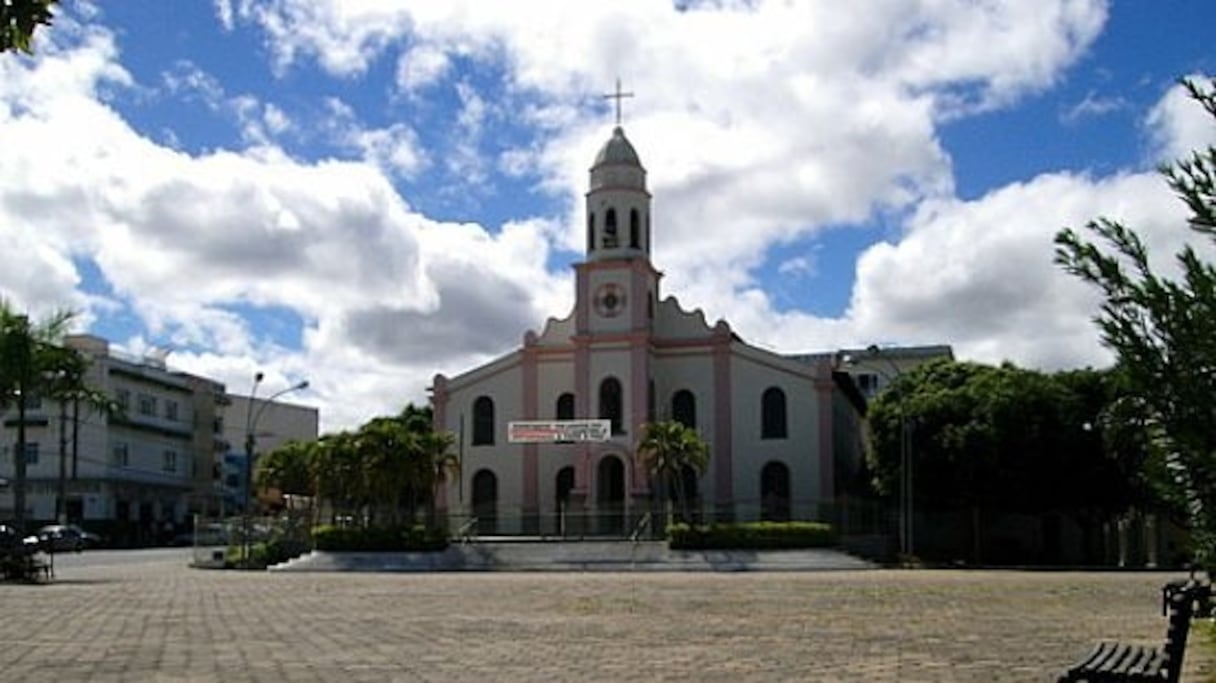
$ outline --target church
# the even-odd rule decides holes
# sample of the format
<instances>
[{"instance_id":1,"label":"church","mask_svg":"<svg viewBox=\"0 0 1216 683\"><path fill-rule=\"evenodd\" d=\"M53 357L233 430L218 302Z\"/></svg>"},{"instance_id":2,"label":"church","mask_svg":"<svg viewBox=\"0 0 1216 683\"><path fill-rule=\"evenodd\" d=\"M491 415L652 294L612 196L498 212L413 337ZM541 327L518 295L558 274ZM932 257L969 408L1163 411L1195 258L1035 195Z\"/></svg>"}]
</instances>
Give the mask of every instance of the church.
<instances>
[{"instance_id":1,"label":"church","mask_svg":"<svg viewBox=\"0 0 1216 683\"><path fill-rule=\"evenodd\" d=\"M662 274L651 261L652 223L645 168L619 122L594 159L586 199L585 258L575 265L575 304L568 316L549 319L540 331L525 331L520 348L452 378L437 374L430 389L436 429L457 434L461 471L439 493L437 501L454 529L475 520L477 534L567 535L574 534L628 534L645 516L657 494L635 451L649 421L676 420L695 429L709 448L709 466L703 474L687 473L685 489L699 520L827 519L843 485L861 467L860 422L865 403L847 373L836 371L835 354L784 356L745 343L724 320L709 324L699 309L689 310L660 291ZM515 444L507 436L511 421L608 419L611 433L606 440Z\"/></svg>"}]
</instances>

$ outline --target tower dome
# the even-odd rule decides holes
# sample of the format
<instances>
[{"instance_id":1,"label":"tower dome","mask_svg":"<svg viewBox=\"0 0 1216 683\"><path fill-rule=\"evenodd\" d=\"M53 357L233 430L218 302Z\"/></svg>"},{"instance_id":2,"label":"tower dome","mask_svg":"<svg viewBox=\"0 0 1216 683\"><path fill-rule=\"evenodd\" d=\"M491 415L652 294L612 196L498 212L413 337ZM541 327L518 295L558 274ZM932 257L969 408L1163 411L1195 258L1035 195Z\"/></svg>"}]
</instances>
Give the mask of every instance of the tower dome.
<instances>
[{"instance_id":1,"label":"tower dome","mask_svg":"<svg viewBox=\"0 0 1216 683\"><path fill-rule=\"evenodd\" d=\"M636 151L624 134L623 130L620 126L616 126L613 131L612 137L603 145L597 154L592 169L602 165L627 164L640 166L640 160Z\"/></svg>"}]
</instances>

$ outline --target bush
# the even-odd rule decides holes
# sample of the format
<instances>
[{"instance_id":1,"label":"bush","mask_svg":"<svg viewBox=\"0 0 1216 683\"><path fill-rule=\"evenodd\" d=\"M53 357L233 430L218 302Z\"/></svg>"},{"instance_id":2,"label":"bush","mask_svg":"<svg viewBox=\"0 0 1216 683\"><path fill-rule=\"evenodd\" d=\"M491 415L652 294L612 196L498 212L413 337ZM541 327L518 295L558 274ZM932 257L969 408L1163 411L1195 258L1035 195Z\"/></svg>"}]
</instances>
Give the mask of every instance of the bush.
<instances>
[{"instance_id":1,"label":"bush","mask_svg":"<svg viewBox=\"0 0 1216 683\"><path fill-rule=\"evenodd\" d=\"M711 524L707 526L692 526L682 523L668 526L669 547L673 549L786 549L828 547L837 544L836 533L830 524L816 522L752 522L728 524Z\"/></svg>"},{"instance_id":2,"label":"bush","mask_svg":"<svg viewBox=\"0 0 1216 683\"><path fill-rule=\"evenodd\" d=\"M354 528L324 525L313 528L313 538L315 549L324 551L355 552L443 551L448 545L448 539L445 532L420 526L406 526Z\"/></svg>"}]
</instances>

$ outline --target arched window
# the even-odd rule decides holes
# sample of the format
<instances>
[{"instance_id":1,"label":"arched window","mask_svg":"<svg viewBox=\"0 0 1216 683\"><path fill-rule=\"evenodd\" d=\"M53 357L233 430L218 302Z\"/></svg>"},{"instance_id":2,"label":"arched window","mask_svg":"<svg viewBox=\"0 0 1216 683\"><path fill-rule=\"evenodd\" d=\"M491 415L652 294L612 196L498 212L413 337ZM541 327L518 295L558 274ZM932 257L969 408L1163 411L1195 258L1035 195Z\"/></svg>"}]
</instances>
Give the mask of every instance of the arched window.
<instances>
[{"instance_id":1,"label":"arched window","mask_svg":"<svg viewBox=\"0 0 1216 683\"><path fill-rule=\"evenodd\" d=\"M671 414L673 420L682 424L687 427L696 429L696 407L695 398L691 391L687 390L679 390L673 396L671 402Z\"/></svg>"},{"instance_id":2,"label":"arched window","mask_svg":"<svg viewBox=\"0 0 1216 683\"><path fill-rule=\"evenodd\" d=\"M575 412L575 396L571 393L567 392L560 395L557 400L556 407L555 416L557 420L573 420Z\"/></svg>"},{"instance_id":3,"label":"arched window","mask_svg":"<svg viewBox=\"0 0 1216 683\"><path fill-rule=\"evenodd\" d=\"M473 404L473 424L472 445L494 445L495 420L493 400L487 396L479 396Z\"/></svg>"},{"instance_id":4,"label":"arched window","mask_svg":"<svg viewBox=\"0 0 1216 683\"><path fill-rule=\"evenodd\" d=\"M784 393L779 387L770 387L764 391L762 397L761 414L762 439L786 439L788 434L787 423L786 397Z\"/></svg>"},{"instance_id":5,"label":"arched window","mask_svg":"<svg viewBox=\"0 0 1216 683\"><path fill-rule=\"evenodd\" d=\"M491 535L497 532L496 514L497 510L497 478L491 470L483 469L476 472L472 480L472 506L473 514L477 519L478 533Z\"/></svg>"},{"instance_id":6,"label":"arched window","mask_svg":"<svg viewBox=\"0 0 1216 683\"><path fill-rule=\"evenodd\" d=\"M587 232L587 247L588 251L593 251L595 248L595 217L594 213L588 213Z\"/></svg>"},{"instance_id":7,"label":"arched window","mask_svg":"<svg viewBox=\"0 0 1216 683\"><path fill-rule=\"evenodd\" d=\"M609 208L606 213L603 243L603 248L616 248L618 245L618 238L616 213L614 208Z\"/></svg>"},{"instance_id":8,"label":"arched window","mask_svg":"<svg viewBox=\"0 0 1216 683\"><path fill-rule=\"evenodd\" d=\"M630 209L630 247L636 249L640 247L640 223L638 211L635 209Z\"/></svg>"},{"instance_id":9,"label":"arched window","mask_svg":"<svg viewBox=\"0 0 1216 683\"><path fill-rule=\"evenodd\" d=\"M621 384L617 379L610 377L602 381L599 392L599 418L611 420L611 430L613 434L623 434L622 423L623 409Z\"/></svg>"},{"instance_id":10,"label":"arched window","mask_svg":"<svg viewBox=\"0 0 1216 683\"><path fill-rule=\"evenodd\" d=\"M762 520L781 521L787 521L790 517L790 480L788 467L781 462L773 461L766 464L761 471L760 491L761 495L761 516Z\"/></svg>"}]
</instances>

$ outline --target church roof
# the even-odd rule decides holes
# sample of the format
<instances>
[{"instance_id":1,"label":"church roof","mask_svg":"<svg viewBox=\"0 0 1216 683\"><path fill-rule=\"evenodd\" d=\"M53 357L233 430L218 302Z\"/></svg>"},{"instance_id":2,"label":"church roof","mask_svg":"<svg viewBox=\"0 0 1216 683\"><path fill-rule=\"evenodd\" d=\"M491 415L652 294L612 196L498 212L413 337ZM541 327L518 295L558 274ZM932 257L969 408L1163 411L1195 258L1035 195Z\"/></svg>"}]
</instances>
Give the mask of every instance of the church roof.
<instances>
[{"instance_id":1,"label":"church roof","mask_svg":"<svg viewBox=\"0 0 1216 683\"><path fill-rule=\"evenodd\" d=\"M616 126L613 131L613 135L601 148L596 156L593 168L605 164L630 164L640 166L640 159L635 149L625 136L623 130L620 126Z\"/></svg>"}]
</instances>

